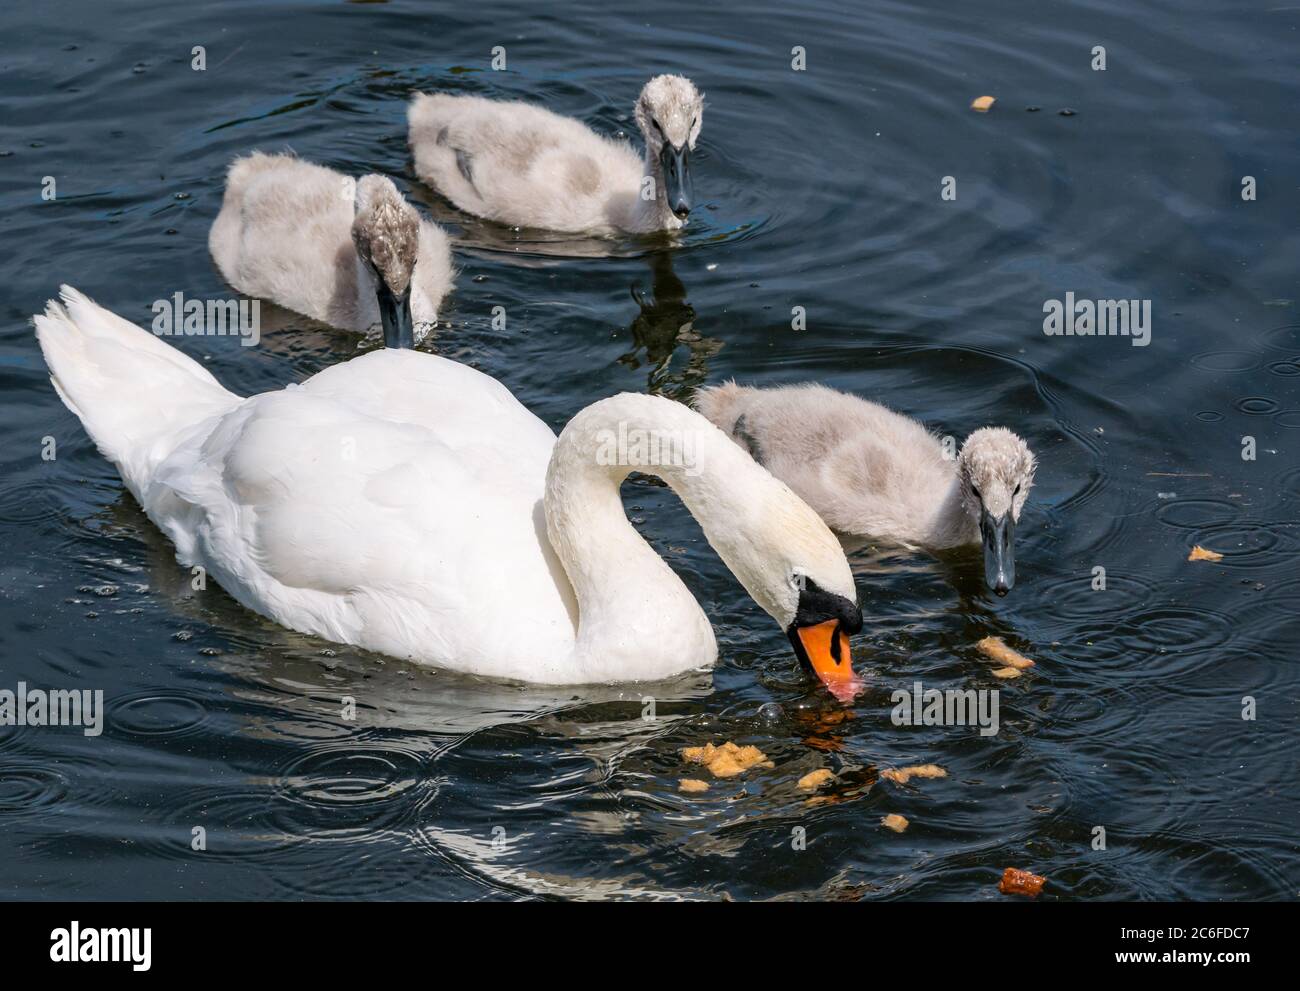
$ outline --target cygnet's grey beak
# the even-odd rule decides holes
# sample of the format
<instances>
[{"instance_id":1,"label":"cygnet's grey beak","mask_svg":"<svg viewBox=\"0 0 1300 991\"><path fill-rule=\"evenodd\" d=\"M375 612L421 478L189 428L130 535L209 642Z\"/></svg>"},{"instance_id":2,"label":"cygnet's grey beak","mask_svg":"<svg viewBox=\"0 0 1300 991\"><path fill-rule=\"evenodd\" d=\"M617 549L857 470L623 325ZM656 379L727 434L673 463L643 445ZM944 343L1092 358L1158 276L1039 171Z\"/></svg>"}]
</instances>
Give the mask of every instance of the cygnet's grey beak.
<instances>
[{"instance_id":1,"label":"cygnet's grey beak","mask_svg":"<svg viewBox=\"0 0 1300 991\"><path fill-rule=\"evenodd\" d=\"M687 142L679 149L665 140L660 152L660 160L664 177L666 200L670 209L680 219L685 220L691 211L693 204L693 188L689 165L690 148Z\"/></svg>"},{"instance_id":2,"label":"cygnet's grey beak","mask_svg":"<svg viewBox=\"0 0 1300 991\"><path fill-rule=\"evenodd\" d=\"M400 296L394 293L380 277L377 281L377 301L383 329L385 348L415 348L414 328L410 304L410 285Z\"/></svg>"},{"instance_id":3,"label":"cygnet's grey beak","mask_svg":"<svg viewBox=\"0 0 1300 991\"><path fill-rule=\"evenodd\" d=\"M1015 584L1015 565L1014 544L1015 522L1009 511L1000 517L995 517L984 508L981 512L980 529L982 533L985 576L987 586L999 596L1005 596Z\"/></svg>"}]
</instances>

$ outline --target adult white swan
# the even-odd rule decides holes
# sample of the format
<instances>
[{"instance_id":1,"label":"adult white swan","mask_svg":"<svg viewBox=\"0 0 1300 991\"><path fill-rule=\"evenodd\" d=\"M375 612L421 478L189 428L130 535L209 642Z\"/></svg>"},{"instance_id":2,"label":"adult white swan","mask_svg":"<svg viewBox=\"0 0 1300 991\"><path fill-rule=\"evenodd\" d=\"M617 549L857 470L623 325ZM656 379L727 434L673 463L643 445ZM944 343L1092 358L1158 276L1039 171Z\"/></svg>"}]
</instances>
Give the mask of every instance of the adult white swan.
<instances>
[{"instance_id":1,"label":"adult white swan","mask_svg":"<svg viewBox=\"0 0 1300 991\"><path fill-rule=\"evenodd\" d=\"M388 342L401 347L424 335L435 322L443 299L453 286L454 275L448 238L439 226L419 216L387 177L371 173L358 179L290 156L256 153L234 160L229 170L222 208L209 233L210 252L225 280L242 293L262 298L335 327L366 334L381 328Z\"/></svg>"},{"instance_id":2,"label":"adult white swan","mask_svg":"<svg viewBox=\"0 0 1300 991\"><path fill-rule=\"evenodd\" d=\"M645 84L635 105L635 118L645 141L644 159L626 142L599 135L580 122L527 103L439 93L415 95L408 110L409 139L417 175L464 211L509 225L543 228L565 232L643 232L680 229L694 204L689 160L702 126L703 98L691 81L678 75L659 75Z\"/></svg>"},{"instance_id":3,"label":"adult white swan","mask_svg":"<svg viewBox=\"0 0 1300 991\"><path fill-rule=\"evenodd\" d=\"M411 349L382 349L333 366L298 385L244 399L233 394L189 357L67 287L34 322L54 386L147 513L175 544L182 565L200 565L242 604L290 628L413 661L483 675L554 684L658 679L715 662L717 649L710 623L683 583L632 527L623 510L618 486L633 467L665 478L699 521L709 541L756 601L787 631L797 654L842 698L854 691L847 636L862 626L853 580L838 540L808 506L700 415L667 399L627 393L594 403L575 416L558 438L495 380L465 365Z\"/></svg>"}]
</instances>

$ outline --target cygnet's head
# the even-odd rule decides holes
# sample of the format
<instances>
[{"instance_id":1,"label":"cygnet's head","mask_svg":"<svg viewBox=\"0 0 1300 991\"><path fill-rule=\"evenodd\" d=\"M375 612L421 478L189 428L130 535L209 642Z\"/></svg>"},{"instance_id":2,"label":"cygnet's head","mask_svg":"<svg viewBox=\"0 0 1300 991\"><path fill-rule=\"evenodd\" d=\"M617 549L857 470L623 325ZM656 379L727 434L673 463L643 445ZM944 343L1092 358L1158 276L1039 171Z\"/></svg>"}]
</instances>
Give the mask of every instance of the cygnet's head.
<instances>
[{"instance_id":1,"label":"cygnet's head","mask_svg":"<svg viewBox=\"0 0 1300 991\"><path fill-rule=\"evenodd\" d=\"M678 219L685 220L693 207L693 193L689 159L701 129L703 112L703 97L690 80L678 75L658 75L647 82L636 103L635 115L652 158L658 161L662 175L662 189L656 191Z\"/></svg>"},{"instance_id":2,"label":"cygnet's head","mask_svg":"<svg viewBox=\"0 0 1300 991\"><path fill-rule=\"evenodd\" d=\"M1014 537L1016 525L1034 480L1036 461L1024 440L1010 430L1000 427L986 427L973 432L963 444L958 460L965 509L979 525L982 538L986 584L999 596L1006 595L1015 583Z\"/></svg>"},{"instance_id":3,"label":"cygnet's head","mask_svg":"<svg viewBox=\"0 0 1300 991\"><path fill-rule=\"evenodd\" d=\"M358 257L375 278L377 299L387 347L413 347L414 331L410 303L411 284L419 245L419 218L417 212L400 194L390 178L370 173L357 181L355 191L355 212L351 233Z\"/></svg>"}]
</instances>

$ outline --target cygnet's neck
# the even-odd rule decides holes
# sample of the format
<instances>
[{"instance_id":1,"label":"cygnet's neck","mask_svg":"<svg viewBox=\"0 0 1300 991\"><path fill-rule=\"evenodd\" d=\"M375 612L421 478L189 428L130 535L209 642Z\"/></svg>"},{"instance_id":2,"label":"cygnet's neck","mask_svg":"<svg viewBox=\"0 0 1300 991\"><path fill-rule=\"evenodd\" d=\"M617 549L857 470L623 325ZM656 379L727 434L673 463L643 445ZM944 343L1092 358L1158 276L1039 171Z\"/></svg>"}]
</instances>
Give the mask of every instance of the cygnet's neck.
<instances>
[{"instance_id":1,"label":"cygnet's neck","mask_svg":"<svg viewBox=\"0 0 1300 991\"><path fill-rule=\"evenodd\" d=\"M964 503L960 469L953 476L947 488L940 497L924 545L933 551L965 545L977 541L979 536L978 523L973 520Z\"/></svg>"}]
</instances>

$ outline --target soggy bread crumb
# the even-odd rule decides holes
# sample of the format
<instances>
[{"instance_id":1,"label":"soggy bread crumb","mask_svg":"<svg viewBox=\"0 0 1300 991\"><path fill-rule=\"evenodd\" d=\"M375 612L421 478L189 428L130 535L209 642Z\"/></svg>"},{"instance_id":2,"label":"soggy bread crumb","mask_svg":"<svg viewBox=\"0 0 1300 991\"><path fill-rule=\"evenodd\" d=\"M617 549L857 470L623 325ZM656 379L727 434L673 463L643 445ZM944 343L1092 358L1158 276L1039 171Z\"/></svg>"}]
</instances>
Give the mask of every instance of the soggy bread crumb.
<instances>
[{"instance_id":1,"label":"soggy bread crumb","mask_svg":"<svg viewBox=\"0 0 1300 991\"><path fill-rule=\"evenodd\" d=\"M684 778L679 780L679 791L685 793L701 793L709 790L709 784L705 780Z\"/></svg>"},{"instance_id":2,"label":"soggy bread crumb","mask_svg":"<svg viewBox=\"0 0 1300 991\"><path fill-rule=\"evenodd\" d=\"M947 776L947 771L938 765L932 764L925 764L896 769L887 769L880 772L879 778L893 781L900 784L906 784L912 777L923 778L942 778Z\"/></svg>"},{"instance_id":3,"label":"soggy bread crumb","mask_svg":"<svg viewBox=\"0 0 1300 991\"><path fill-rule=\"evenodd\" d=\"M755 766L774 768L774 763L766 759L766 755L755 746L739 746L729 741L718 746L708 743L701 747L688 747L681 750L684 760L705 765L715 777L734 777Z\"/></svg>"},{"instance_id":4,"label":"soggy bread crumb","mask_svg":"<svg viewBox=\"0 0 1300 991\"><path fill-rule=\"evenodd\" d=\"M1034 898L1040 893L1047 878L1026 871L1008 867L1004 871L998 886L1000 892L1004 894L1016 894Z\"/></svg>"},{"instance_id":5,"label":"soggy bread crumb","mask_svg":"<svg viewBox=\"0 0 1300 991\"><path fill-rule=\"evenodd\" d=\"M1011 648L999 637L990 636L982 639L976 645L979 650L991 659L1003 665L1019 669L1025 669L1035 666L1035 662Z\"/></svg>"},{"instance_id":6,"label":"soggy bread crumb","mask_svg":"<svg viewBox=\"0 0 1300 991\"><path fill-rule=\"evenodd\" d=\"M881 825L898 833L904 832L910 824L908 819L900 814L890 813L881 818Z\"/></svg>"},{"instance_id":7,"label":"soggy bread crumb","mask_svg":"<svg viewBox=\"0 0 1300 991\"><path fill-rule=\"evenodd\" d=\"M1195 545L1191 550L1187 559L1189 562L1196 561L1219 561L1223 559L1223 554L1212 550L1207 549L1199 545Z\"/></svg>"},{"instance_id":8,"label":"soggy bread crumb","mask_svg":"<svg viewBox=\"0 0 1300 991\"><path fill-rule=\"evenodd\" d=\"M828 769L823 768L812 771L799 779L797 784L800 789L811 791L830 781L834 778L834 774Z\"/></svg>"},{"instance_id":9,"label":"soggy bread crumb","mask_svg":"<svg viewBox=\"0 0 1300 991\"><path fill-rule=\"evenodd\" d=\"M983 95L974 99L970 105L970 109L986 114L996 101L995 97L988 95Z\"/></svg>"}]
</instances>

